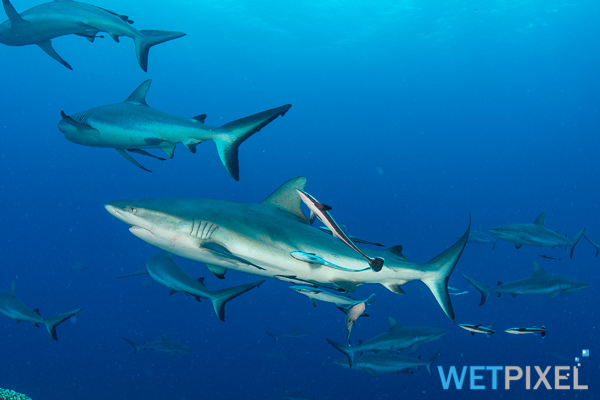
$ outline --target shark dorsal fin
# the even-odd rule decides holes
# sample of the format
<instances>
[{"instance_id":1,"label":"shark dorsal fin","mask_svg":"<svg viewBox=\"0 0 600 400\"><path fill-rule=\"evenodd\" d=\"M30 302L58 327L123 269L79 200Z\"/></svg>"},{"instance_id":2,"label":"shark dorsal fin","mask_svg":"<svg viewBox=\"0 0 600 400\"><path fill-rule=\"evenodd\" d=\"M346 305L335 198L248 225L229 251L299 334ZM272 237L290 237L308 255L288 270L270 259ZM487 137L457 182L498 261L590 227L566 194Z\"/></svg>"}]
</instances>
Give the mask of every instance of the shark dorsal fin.
<instances>
[{"instance_id":1,"label":"shark dorsal fin","mask_svg":"<svg viewBox=\"0 0 600 400\"><path fill-rule=\"evenodd\" d=\"M148 79L139 85L133 92L124 102L136 104L137 105L148 106L145 99L147 93L150 87L152 80Z\"/></svg>"},{"instance_id":2,"label":"shark dorsal fin","mask_svg":"<svg viewBox=\"0 0 600 400\"><path fill-rule=\"evenodd\" d=\"M15 294L15 280L13 280L10 286L9 292L13 295Z\"/></svg>"},{"instance_id":3,"label":"shark dorsal fin","mask_svg":"<svg viewBox=\"0 0 600 400\"><path fill-rule=\"evenodd\" d=\"M534 220L533 224L538 225L545 226L545 212L543 212Z\"/></svg>"},{"instance_id":4,"label":"shark dorsal fin","mask_svg":"<svg viewBox=\"0 0 600 400\"><path fill-rule=\"evenodd\" d=\"M541 267L539 263L535 262L533 262L533 276L547 274L545 270Z\"/></svg>"},{"instance_id":5,"label":"shark dorsal fin","mask_svg":"<svg viewBox=\"0 0 600 400\"><path fill-rule=\"evenodd\" d=\"M397 329L403 327L392 317L388 317L389 325L389 330Z\"/></svg>"},{"instance_id":6,"label":"shark dorsal fin","mask_svg":"<svg viewBox=\"0 0 600 400\"><path fill-rule=\"evenodd\" d=\"M25 24L29 24L30 22L22 18L18 12L16 11L12 5L9 0L4 0L2 1L5 11L5 12L13 27L14 27Z\"/></svg>"},{"instance_id":7,"label":"shark dorsal fin","mask_svg":"<svg viewBox=\"0 0 600 400\"><path fill-rule=\"evenodd\" d=\"M260 203L263 205L269 206L290 212L304 222L308 223L308 220L302 211L301 207L302 201L300 197L297 193L296 189L304 189L306 182L306 177L297 177L289 180L283 184Z\"/></svg>"}]
</instances>

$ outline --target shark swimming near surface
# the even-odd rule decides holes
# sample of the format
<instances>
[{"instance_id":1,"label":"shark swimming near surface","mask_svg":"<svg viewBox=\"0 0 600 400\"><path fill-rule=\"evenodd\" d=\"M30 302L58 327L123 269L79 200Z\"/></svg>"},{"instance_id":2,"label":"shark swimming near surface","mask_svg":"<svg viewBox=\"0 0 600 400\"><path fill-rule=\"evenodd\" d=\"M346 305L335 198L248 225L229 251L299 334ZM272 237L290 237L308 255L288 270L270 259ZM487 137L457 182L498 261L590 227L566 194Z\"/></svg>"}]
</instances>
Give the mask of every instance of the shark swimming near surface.
<instances>
[{"instance_id":1,"label":"shark swimming near surface","mask_svg":"<svg viewBox=\"0 0 600 400\"><path fill-rule=\"evenodd\" d=\"M182 354L189 353L193 351L190 347L176 342L170 339L166 335L162 334L161 340L153 342L147 342L140 344L134 342L123 337L124 340L133 347L134 350L133 354L135 354L140 350L149 350L167 353L172 354Z\"/></svg>"},{"instance_id":2,"label":"shark swimming near surface","mask_svg":"<svg viewBox=\"0 0 600 400\"><path fill-rule=\"evenodd\" d=\"M458 241L440 254L424 264L407 261L395 247L381 251L364 249L365 253L375 256L385 256L386 262L379 272L373 270L347 271L311 264L289 256L294 251L317 254L335 264L354 270L364 269L364 259L344 243L332 240L328 234L311 225L301 209L301 200L296 189L304 189L306 178L300 177L287 181L268 197L258 204L196 198L165 198L113 201L105 205L106 210L113 216L130 226L129 231L139 238L164 250L183 257L205 263L212 272L222 277L227 269L276 278L283 277L283 280L335 287L345 291L354 291L357 286L369 283L377 283L398 294L405 294L401 286L410 281L419 280L428 286L444 313L453 321L455 317L447 287L448 281L464 249L469 233L469 227ZM221 251L214 251L214 244L220 247Z\"/></svg>"},{"instance_id":3,"label":"shark swimming near surface","mask_svg":"<svg viewBox=\"0 0 600 400\"><path fill-rule=\"evenodd\" d=\"M488 229L489 232L493 234L499 239L513 243L518 250L522 245L542 247L555 247L564 246L565 248L570 247L570 258L572 258L574 249L577 244L585 232L585 228L575 235L572 240L557 232L550 229L545 226L545 212L543 212L531 223L517 223L504 225Z\"/></svg>"},{"instance_id":4,"label":"shark swimming near surface","mask_svg":"<svg viewBox=\"0 0 600 400\"><path fill-rule=\"evenodd\" d=\"M71 0L57 0L35 6L19 14L8 0L1 0L8 18L0 26L0 43L11 46L37 45L51 57L69 69L74 69L53 48L51 40L57 37L72 34L83 37L92 42L98 37L98 32L107 32L117 43L122 35L134 39L138 63L143 70L147 72L148 56L150 48L155 45L184 36L182 32L152 30L138 30L130 25L134 23L129 17L93 5Z\"/></svg>"},{"instance_id":5,"label":"shark swimming near surface","mask_svg":"<svg viewBox=\"0 0 600 400\"><path fill-rule=\"evenodd\" d=\"M384 333L370 339L361 342L357 345L353 346L348 346L337 343L330 339L326 339L328 343L341 352L348 358L348 364L352 367L354 363L355 353L361 353L370 351L397 350L410 349L412 353L417 350L422 344L436 340L449 332L447 330L433 327L423 326L402 326L393 318L389 316L389 329Z\"/></svg>"},{"instance_id":6,"label":"shark swimming near surface","mask_svg":"<svg viewBox=\"0 0 600 400\"><path fill-rule=\"evenodd\" d=\"M212 301L215 312L222 322L225 318L225 304L231 300L252 289L261 285L265 280L261 280L237 286L214 291L209 290L204 284L204 278L193 279L177 265L170 254L166 253L159 253L148 258L146 262L146 269L141 271L118 277L121 278L148 274L153 280L169 289L171 295L178 292L182 292L194 297L199 301L203 298L209 299Z\"/></svg>"},{"instance_id":7,"label":"shark swimming near surface","mask_svg":"<svg viewBox=\"0 0 600 400\"><path fill-rule=\"evenodd\" d=\"M15 295L15 281L13 281L8 292L0 292L0 313L17 322L29 322L33 324L37 327L40 325L45 325L51 337L57 342L57 338L56 327L67 320L80 312L81 308L68 312L59 314L49 317L42 317L38 309L32 310L23 304Z\"/></svg>"},{"instance_id":8,"label":"shark swimming near surface","mask_svg":"<svg viewBox=\"0 0 600 400\"><path fill-rule=\"evenodd\" d=\"M129 153L135 153L163 160L165 159L148 152L144 149L161 149L169 158L173 158L176 145L181 143L192 153L196 153L196 146L205 141L212 140L216 145L219 156L227 171L235 180L239 180L238 148L243 142L279 116L284 116L290 108L290 104L278 107L230 122L220 127L215 127L204 124L205 114L190 118L178 117L149 107L145 99L152 80L146 80L123 102L94 108L68 116L62 111L58 127L68 141L85 146L114 148L117 152L139 168L151 172L135 160Z\"/></svg>"},{"instance_id":9,"label":"shark swimming near surface","mask_svg":"<svg viewBox=\"0 0 600 400\"><path fill-rule=\"evenodd\" d=\"M591 286L590 284L568 276L547 273L537 262L533 262L533 271L532 275L526 278L506 283L498 282L498 286L490 287L474 280L464 275L462 276L477 289L482 294L480 305L484 304L491 293L497 293L499 297L503 294L508 294L514 297L521 295L536 295L549 296L552 298L562 295L577 293Z\"/></svg>"}]
</instances>

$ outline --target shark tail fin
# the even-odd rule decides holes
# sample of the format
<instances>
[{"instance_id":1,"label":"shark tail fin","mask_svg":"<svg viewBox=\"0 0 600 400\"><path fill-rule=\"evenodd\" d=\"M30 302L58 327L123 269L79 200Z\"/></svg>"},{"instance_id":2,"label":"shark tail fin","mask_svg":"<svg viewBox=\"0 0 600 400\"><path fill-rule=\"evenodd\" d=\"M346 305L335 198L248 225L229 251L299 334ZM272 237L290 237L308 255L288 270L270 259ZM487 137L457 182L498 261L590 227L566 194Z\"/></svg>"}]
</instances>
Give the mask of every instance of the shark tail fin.
<instances>
[{"instance_id":1,"label":"shark tail fin","mask_svg":"<svg viewBox=\"0 0 600 400\"><path fill-rule=\"evenodd\" d=\"M291 106L291 103L246 117L230 122L220 127L223 134L213 139L216 145L219 156L224 166L233 179L239 180L239 169L238 150L240 145L247 139L279 116L284 116Z\"/></svg>"},{"instance_id":2,"label":"shark tail fin","mask_svg":"<svg viewBox=\"0 0 600 400\"><path fill-rule=\"evenodd\" d=\"M463 275L463 277L481 293L482 297L480 302L480 306L484 304L488 298L491 292L491 288L490 287L486 285L476 281L473 279L467 277L467 276Z\"/></svg>"},{"instance_id":3,"label":"shark tail fin","mask_svg":"<svg viewBox=\"0 0 600 400\"><path fill-rule=\"evenodd\" d=\"M186 35L185 33L172 31L150 30L141 30L139 35L135 37L136 54L140 67L147 73L148 54L151 47L158 44L181 37Z\"/></svg>"},{"instance_id":4,"label":"shark tail fin","mask_svg":"<svg viewBox=\"0 0 600 400\"><path fill-rule=\"evenodd\" d=\"M470 220L467 229L460 239L449 248L425 264L425 265L432 273L429 277L422 280L429 288L440 306L450 319L455 323L455 315L447 287L449 279L458 261L461 256L467 242L471 225Z\"/></svg>"},{"instance_id":5,"label":"shark tail fin","mask_svg":"<svg viewBox=\"0 0 600 400\"><path fill-rule=\"evenodd\" d=\"M267 334L273 338L275 344L279 343L278 342L278 336L276 334L266 331L265 331Z\"/></svg>"},{"instance_id":6,"label":"shark tail fin","mask_svg":"<svg viewBox=\"0 0 600 400\"><path fill-rule=\"evenodd\" d=\"M236 297L252 289L261 285L266 280L260 280L254 282L220 290L213 292L211 298L214 308L215 312L221 321L224 321L225 315L225 304Z\"/></svg>"},{"instance_id":7,"label":"shark tail fin","mask_svg":"<svg viewBox=\"0 0 600 400\"><path fill-rule=\"evenodd\" d=\"M583 229L574 236L572 240L572 244L570 250L570 258L572 259L575 246L577 245L583 235L584 235L586 228L584 227Z\"/></svg>"},{"instance_id":8,"label":"shark tail fin","mask_svg":"<svg viewBox=\"0 0 600 400\"><path fill-rule=\"evenodd\" d=\"M56 327L67 320L80 312L81 308L76 310L64 313L59 314L43 319L43 321L46 326L49 333L54 340L57 341Z\"/></svg>"},{"instance_id":9,"label":"shark tail fin","mask_svg":"<svg viewBox=\"0 0 600 400\"><path fill-rule=\"evenodd\" d=\"M587 241L595 247L596 251L595 257L596 256L597 258L600 254L600 246L597 246L588 236L584 234L583 236L584 236Z\"/></svg>"},{"instance_id":10,"label":"shark tail fin","mask_svg":"<svg viewBox=\"0 0 600 400\"><path fill-rule=\"evenodd\" d=\"M327 342L335 348L341 352L348 358L349 368L352 368L354 352L354 349L350 346L343 345L333 341L333 340L326 338Z\"/></svg>"},{"instance_id":11,"label":"shark tail fin","mask_svg":"<svg viewBox=\"0 0 600 400\"><path fill-rule=\"evenodd\" d=\"M133 353L134 355L140 350L141 346L132 341L129 340L123 337L121 338L124 340L133 347L134 351Z\"/></svg>"},{"instance_id":12,"label":"shark tail fin","mask_svg":"<svg viewBox=\"0 0 600 400\"><path fill-rule=\"evenodd\" d=\"M426 361L427 363L426 367L430 375L432 375L432 371L431 369L432 365L439 354L441 350L441 347L431 358Z\"/></svg>"}]
</instances>

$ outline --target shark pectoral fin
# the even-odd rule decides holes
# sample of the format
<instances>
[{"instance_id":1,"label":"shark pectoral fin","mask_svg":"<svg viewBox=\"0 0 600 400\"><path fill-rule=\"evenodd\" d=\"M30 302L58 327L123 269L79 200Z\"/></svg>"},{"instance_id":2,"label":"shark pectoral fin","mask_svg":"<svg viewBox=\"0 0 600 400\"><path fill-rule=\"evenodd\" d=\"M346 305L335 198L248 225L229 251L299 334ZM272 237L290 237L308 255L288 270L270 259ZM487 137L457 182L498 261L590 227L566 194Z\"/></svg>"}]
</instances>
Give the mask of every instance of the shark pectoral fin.
<instances>
[{"instance_id":1,"label":"shark pectoral fin","mask_svg":"<svg viewBox=\"0 0 600 400\"><path fill-rule=\"evenodd\" d=\"M224 267L211 264L206 264L207 267L211 273L219 279L224 279L227 269Z\"/></svg>"},{"instance_id":2,"label":"shark pectoral fin","mask_svg":"<svg viewBox=\"0 0 600 400\"><path fill-rule=\"evenodd\" d=\"M210 251L215 254L227 260L232 261L237 261L247 265L249 265L261 270L265 270L265 269L251 262L240 257L234 255L227 249L223 246L219 244L212 242L204 242L200 247Z\"/></svg>"},{"instance_id":3,"label":"shark pectoral fin","mask_svg":"<svg viewBox=\"0 0 600 400\"><path fill-rule=\"evenodd\" d=\"M318 306L317 305L316 301L314 300L316 299L310 298L309 299L310 301L313 306L314 307Z\"/></svg>"},{"instance_id":4,"label":"shark pectoral fin","mask_svg":"<svg viewBox=\"0 0 600 400\"><path fill-rule=\"evenodd\" d=\"M139 154L153 158L163 161L167 160L166 159L155 155L144 150L138 149L128 149L126 150L132 153L136 153Z\"/></svg>"},{"instance_id":5,"label":"shark pectoral fin","mask_svg":"<svg viewBox=\"0 0 600 400\"><path fill-rule=\"evenodd\" d=\"M247 139L255 133L259 131L265 126L280 116L284 116L290 108L291 104L290 104L268 110L246 117L230 122L220 127L223 133L222 137L213 139L217 147L218 153L224 166L233 179L239 180L239 169L238 150L240 145Z\"/></svg>"},{"instance_id":6,"label":"shark pectoral fin","mask_svg":"<svg viewBox=\"0 0 600 400\"><path fill-rule=\"evenodd\" d=\"M562 292L563 291L559 289L557 290L556 290L550 293L550 298L553 299L559 296Z\"/></svg>"},{"instance_id":7,"label":"shark pectoral fin","mask_svg":"<svg viewBox=\"0 0 600 400\"><path fill-rule=\"evenodd\" d=\"M73 69L64 59L60 57L56 51L53 48L50 40L45 40L47 41L38 42L37 45L45 52L51 57L60 63L64 66L71 70L73 70Z\"/></svg>"},{"instance_id":8,"label":"shark pectoral fin","mask_svg":"<svg viewBox=\"0 0 600 400\"><path fill-rule=\"evenodd\" d=\"M9 0L2 0L2 1L4 8L6 14L11 23L12 27L17 27L22 26L26 24L30 24L30 22L22 18L18 12L16 11L12 5Z\"/></svg>"},{"instance_id":9,"label":"shark pectoral fin","mask_svg":"<svg viewBox=\"0 0 600 400\"><path fill-rule=\"evenodd\" d=\"M115 148L116 151L120 154L126 159L132 163L139 168L144 170L148 172L152 172L152 171L144 167L140 164L122 149Z\"/></svg>"}]
</instances>

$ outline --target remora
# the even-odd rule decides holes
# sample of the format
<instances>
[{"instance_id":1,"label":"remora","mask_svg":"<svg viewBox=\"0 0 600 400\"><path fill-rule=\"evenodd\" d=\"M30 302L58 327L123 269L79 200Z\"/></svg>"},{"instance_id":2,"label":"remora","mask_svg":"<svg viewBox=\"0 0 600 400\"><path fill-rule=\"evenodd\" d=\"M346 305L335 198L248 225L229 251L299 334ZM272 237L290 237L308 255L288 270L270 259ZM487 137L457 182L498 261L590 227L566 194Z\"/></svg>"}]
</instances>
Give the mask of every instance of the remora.
<instances>
[{"instance_id":1,"label":"remora","mask_svg":"<svg viewBox=\"0 0 600 400\"><path fill-rule=\"evenodd\" d=\"M307 178L299 177L288 181L260 203L243 203L221 200L194 198L170 198L127 200L110 202L104 206L110 214L129 225L130 232L141 239L171 253L207 264L210 270L218 276L223 276L227 268L264 276L321 284L353 292L357 286L367 283L379 283L395 293L404 294L401 285L413 280L420 280L428 286L446 315L454 322L455 317L447 287L449 278L463 251L468 238L470 225L460 239L445 251L424 264L410 262L397 251L397 246L384 251L363 249L373 256L384 256L388 261L379 273L372 270L356 271L341 270L299 261L289 254L294 251L313 253L334 263L355 270L364 269L364 259L344 243L332 240L328 234L310 225L301 208L301 200L296 189L303 189Z\"/></svg>"}]
</instances>

